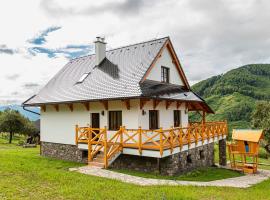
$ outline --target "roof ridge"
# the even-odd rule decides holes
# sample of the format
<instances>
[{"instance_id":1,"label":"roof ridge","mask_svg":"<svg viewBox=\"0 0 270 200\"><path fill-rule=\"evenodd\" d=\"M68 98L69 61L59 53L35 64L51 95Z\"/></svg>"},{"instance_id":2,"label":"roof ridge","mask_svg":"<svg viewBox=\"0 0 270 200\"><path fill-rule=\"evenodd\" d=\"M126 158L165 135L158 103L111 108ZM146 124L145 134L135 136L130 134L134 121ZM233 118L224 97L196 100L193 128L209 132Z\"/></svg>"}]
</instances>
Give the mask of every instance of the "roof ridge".
<instances>
[{"instance_id":1,"label":"roof ridge","mask_svg":"<svg viewBox=\"0 0 270 200\"><path fill-rule=\"evenodd\" d=\"M165 39L165 38L169 39L169 36L165 36L167 37L157 38L153 39L137 43L127 45L118 47L113 49L107 50L105 51L107 52L114 51L116 50L125 48L133 46L142 44L152 42L159 40ZM71 59L70 61L76 60L82 58L95 55L95 53L91 54L88 55L82 56L75 58Z\"/></svg>"},{"instance_id":2,"label":"roof ridge","mask_svg":"<svg viewBox=\"0 0 270 200\"><path fill-rule=\"evenodd\" d=\"M164 38L169 38L169 36L165 36L167 37L158 38L145 41L137 43L127 45L118 47L107 51L105 52L113 51L119 49L126 48L132 46L133 46L141 44L152 42L159 40L166 39Z\"/></svg>"}]
</instances>

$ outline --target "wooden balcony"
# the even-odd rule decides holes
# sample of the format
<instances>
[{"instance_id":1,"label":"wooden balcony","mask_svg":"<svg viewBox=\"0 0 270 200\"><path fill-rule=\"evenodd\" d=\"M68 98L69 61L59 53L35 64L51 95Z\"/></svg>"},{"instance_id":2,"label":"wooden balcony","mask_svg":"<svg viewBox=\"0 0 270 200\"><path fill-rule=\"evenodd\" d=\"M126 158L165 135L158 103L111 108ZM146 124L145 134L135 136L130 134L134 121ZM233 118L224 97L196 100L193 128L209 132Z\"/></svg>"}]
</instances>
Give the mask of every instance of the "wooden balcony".
<instances>
[{"instance_id":1,"label":"wooden balcony","mask_svg":"<svg viewBox=\"0 0 270 200\"><path fill-rule=\"evenodd\" d=\"M88 160L90 163L98 153L102 151L104 155L104 168L108 167L109 161L112 160L115 155L125 152L125 149L131 149L133 152L136 151L138 155L144 156L142 151L148 150L159 153L160 157L164 156L164 152L168 152L171 155L182 150L184 146L190 147L192 145L196 147L200 142L200 146L205 143L214 142L215 138L222 138L226 137L228 131L227 122L222 121L218 122L195 123L191 124L187 127L173 127L169 129L146 130L139 127L138 129L127 129L124 125L117 131L112 132L108 131L106 127L98 129L89 127L80 127L76 124L76 135L75 140L76 144L86 144L88 147Z\"/></svg>"}]
</instances>

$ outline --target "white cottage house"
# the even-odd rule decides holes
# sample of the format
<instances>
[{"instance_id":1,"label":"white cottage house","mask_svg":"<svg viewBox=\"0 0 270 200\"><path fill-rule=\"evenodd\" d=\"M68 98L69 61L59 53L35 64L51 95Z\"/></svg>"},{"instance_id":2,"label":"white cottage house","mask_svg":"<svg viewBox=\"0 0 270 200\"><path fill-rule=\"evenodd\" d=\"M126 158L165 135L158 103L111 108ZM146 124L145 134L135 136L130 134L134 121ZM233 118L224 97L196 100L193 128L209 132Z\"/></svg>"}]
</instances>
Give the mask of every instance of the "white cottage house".
<instances>
[{"instance_id":1,"label":"white cottage house","mask_svg":"<svg viewBox=\"0 0 270 200\"><path fill-rule=\"evenodd\" d=\"M104 167L127 168L134 168L145 171L152 171L157 170L165 174L174 174L190 170L194 168L213 164L213 145L215 141L220 141L223 150L227 131L227 124L223 122L205 122L205 114L213 112L206 102L191 90L181 65L169 37L162 38L122 47L106 51L106 44L103 38L97 37L95 44L95 54L90 55L70 60L48 83L40 92L23 103L23 107L32 106L41 107L41 155L82 162L87 161L91 165ZM188 117L189 111L196 111L202 115L202 121L197 123L190 123Z\"/></svg>"}]
</instances>

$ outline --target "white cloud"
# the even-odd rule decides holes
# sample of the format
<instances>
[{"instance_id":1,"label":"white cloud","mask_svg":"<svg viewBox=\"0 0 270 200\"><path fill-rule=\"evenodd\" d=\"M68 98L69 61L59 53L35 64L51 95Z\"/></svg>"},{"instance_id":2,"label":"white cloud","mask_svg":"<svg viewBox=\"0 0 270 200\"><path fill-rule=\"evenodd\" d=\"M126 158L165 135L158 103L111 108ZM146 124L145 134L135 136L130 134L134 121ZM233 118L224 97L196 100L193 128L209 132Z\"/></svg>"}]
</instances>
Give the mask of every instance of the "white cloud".
<instances>
[{"instance_id":1,"label":"white cloud","mask_svg":"<svg viewBox=\"0 0 270 200\"><path fill-rule=\"evenodd\" d=\"M221 73L243 64L269 62L270 38L269 40L270 30L268 24L270 17L270 2L266 0L257 1L253 0L213 0L184 0L180 1L176 0L163 1L159 0L112 0L90 1L78 0L74 1L58 0L2 0L0 8L0 17L1 31L0 44L6 48L16 50L14 54L0 54L0 65L1 69L0 80L0 103L15 101L20 102L31 96L55 74L67 61L65 52L58 52L56 58L50 58L45 54L38 53L35 57L26 50L35 46L27 41L48 28L54 26L62 28L47 35L46 40L42 47L50 49L62 49L68 45L83 45L91 44L97 35L105 35L108 44L108 48L112 48L151 39L157 37L170 36L190 82L194 83L207 77ZM40 86L24 88L25 84L35 83ZM16 77L13 81L9 78ZM69 49L70 53L75 49Z\"/></svg>"}]
</instances>

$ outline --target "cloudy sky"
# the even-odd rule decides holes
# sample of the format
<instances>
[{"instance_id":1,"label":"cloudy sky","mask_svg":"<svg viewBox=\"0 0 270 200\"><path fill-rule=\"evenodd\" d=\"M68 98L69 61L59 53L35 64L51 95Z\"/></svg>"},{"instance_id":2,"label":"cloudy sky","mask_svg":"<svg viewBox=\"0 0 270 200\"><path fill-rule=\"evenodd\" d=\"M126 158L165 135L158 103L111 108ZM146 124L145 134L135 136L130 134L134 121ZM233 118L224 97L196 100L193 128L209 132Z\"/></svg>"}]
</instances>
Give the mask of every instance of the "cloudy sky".
<instances>
[{"instance_id":1,"label":"cloudy sky","mask_svg":"<svg viewBox=\"0 0 270 200\"><path fill-rule=\"evenodd\" d=\"M270 41L270 0L264 0L152 0L110 0L88 1L78 0L74 1L58 0L2 0L0 8L0 65L1 69L0 78L0 104L20 103L38 91L69 59L79 56L93 53L93 42L96 36L105 36L108 48L112 48L160 37L170 36L188 78L191 84L195 83L210 76L219 74L241 65L253 63L269 63Z\"/></svg>"}]
</instances>

